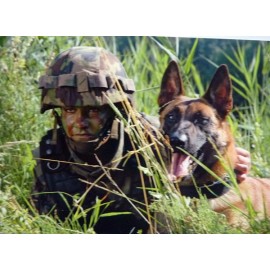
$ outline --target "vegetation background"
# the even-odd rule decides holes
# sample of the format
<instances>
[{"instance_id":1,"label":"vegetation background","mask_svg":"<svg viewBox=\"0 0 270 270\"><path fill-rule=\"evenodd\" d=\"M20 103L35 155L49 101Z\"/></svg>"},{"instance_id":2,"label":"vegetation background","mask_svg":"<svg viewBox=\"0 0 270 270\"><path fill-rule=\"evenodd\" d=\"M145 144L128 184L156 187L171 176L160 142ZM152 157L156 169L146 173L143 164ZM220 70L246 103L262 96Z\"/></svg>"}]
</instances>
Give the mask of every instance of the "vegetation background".
<instances>
[{"instance_id":1,"label":"vegetation background","mask_svg":"<svg viewBox=\"0 0 270 270\"><path fill-rule=\"evenodd\" d=\"M58 223L50 217L37 215L29 200L33 183L33 168L35 164L31 152L38 144L41 137L53 123L51 113L39 114L40 93L37 87L38 77L43 74L45 68L58 53L73 46L102 46L116 54L121 60L130 78L134 80L137 89L136 98L138 110L153 115L157 115L158 110L156 102L160 83L163 73L170 59L177 59L184 78L184 82L187 92L191 95L203 94L217 66L224 63L228 65L233 83L235 106L231 118L231 124L236 137L238 145L250 151L252 156L252 174L259 176L270 176L270 153L268 149L270 142L269 88L270 78L270 43L261 41L210 39L194 39L174 37L81 37L18 36L14 37L0 37L0 167L0 233L92 233L91 228L81 228L77 226L76 222L67 224ZM170 222L171 233L270 233L270 226L268 220L257 222L253 217L255 213L250 213L250 220L251 228L247 231L230 228L226 223L224 217L209 210L205 199L201 198L199 205L195 202L174 196L160 198L152 207L165 213Z\"/></svg>"}]
</instances>

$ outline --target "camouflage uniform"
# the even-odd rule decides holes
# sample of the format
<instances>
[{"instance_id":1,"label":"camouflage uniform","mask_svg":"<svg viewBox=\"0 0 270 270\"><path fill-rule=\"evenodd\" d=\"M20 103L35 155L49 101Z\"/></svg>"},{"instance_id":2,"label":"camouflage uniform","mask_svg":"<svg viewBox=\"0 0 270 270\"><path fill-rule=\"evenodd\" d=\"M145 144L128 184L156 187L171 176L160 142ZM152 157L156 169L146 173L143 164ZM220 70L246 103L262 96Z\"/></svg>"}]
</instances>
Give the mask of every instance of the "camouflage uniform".
<instances>
[{"instance_id":1,"label":"camouflage uniform","mask_svg":"<svg viewBox=\"0 0 270 270\"><path fill-rule=\"evenodd\" d=\"M63 220L79 209L84 209L87 215L79 220L83 223L90 221L92 213L98 198L102 205L100 209L100 214L109 213L130 212L131 214L114 215L109 217L101 217L94 226L96 233L128 233L141 231L146 233L148 226L146 220L124 196L119 196L119 188L127 197L143 203L144 198L138 165L138 161L135 156L128 154L134 150L129 137L124 128L123 124L116 116L104 126L95 142L74 144L66 135L63 129L60 117L54 113L59 127L51 130L42 138L39 148L34 151L37 162L35 170L35 180L33 200L39 212L45 214L51 213ZM133 106L133 94L135 90L133 81L128 78L120 61L112 54L102 48L92 47L74 47L57 56L47 71L46 75L40 78L39 86L42 92L41 101L41 114L49 109L79 106L107 106L111 103L116 104L123 116L127 114L121 104L127 98ZM144 117L138 116L146 132L155 133L155 129ZM87 149L87 155L81 155L78 148ZM143 208L140 203L133 202L139 209ZM146 179L146 187L150 186L149 179ZM141 156L140 164L144 166L144 160ZM101 168L100 163L107 169ZM128 155L128 159L122 158Z\"/></svg>"}]
</instances>

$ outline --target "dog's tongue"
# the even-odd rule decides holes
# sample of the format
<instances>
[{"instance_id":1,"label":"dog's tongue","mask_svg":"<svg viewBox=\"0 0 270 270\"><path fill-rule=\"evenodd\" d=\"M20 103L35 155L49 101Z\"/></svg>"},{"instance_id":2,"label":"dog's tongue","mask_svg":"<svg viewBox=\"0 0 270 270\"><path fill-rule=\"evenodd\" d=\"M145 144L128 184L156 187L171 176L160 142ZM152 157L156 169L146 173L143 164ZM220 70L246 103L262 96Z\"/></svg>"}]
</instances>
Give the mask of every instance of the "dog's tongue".
<instances>
[{"instance_id":1,"label":"dog's tongue","mask_svg":"<svg viewBox=\"0 0 270 270\"><path fill-rule=\"evenodd\" d=\"M189 174L188 169L190 162L190 156L178 153L173 153L172 159L171 172L170 172L172 180L177 180L177 178L183 177Z\"/></svg>"}]
</instances>

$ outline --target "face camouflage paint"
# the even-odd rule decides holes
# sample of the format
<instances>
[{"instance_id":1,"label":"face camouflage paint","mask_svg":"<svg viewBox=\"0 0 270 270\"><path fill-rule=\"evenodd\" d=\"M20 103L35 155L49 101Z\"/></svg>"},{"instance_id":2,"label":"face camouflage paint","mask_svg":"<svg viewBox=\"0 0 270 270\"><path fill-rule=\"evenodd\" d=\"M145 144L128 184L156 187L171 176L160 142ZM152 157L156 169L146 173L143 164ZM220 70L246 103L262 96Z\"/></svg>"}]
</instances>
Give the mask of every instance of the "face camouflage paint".
<instances>
[{"instance_id":1,"label":"face camouflage paint","mask_svg":"<svg viewBox=\"0 0 270 270\"><path fill-rule=\"evenodd\" d=\"M112 118L114 114L112 110L109 106L95 107L86 106L84 107L66 107L62 108L62 113L61 117L64 129L67 136L71 139L76 142L87 142L93 140L97 138L100 132L107 122L108 120Z\"/></svg>"}]
</instances>

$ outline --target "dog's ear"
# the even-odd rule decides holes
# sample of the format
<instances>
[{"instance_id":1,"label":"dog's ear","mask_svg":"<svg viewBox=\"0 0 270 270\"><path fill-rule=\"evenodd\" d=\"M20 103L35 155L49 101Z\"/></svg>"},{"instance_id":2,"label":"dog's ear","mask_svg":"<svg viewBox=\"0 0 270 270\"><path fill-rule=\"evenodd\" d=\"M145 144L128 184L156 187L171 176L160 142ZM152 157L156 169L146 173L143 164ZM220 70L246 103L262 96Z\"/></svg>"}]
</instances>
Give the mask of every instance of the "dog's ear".
<instances>
[{"instance_id":1,"label":"dog's ear","mask_svg":"<svg viewBox=\"0 0 270 270\"><path fill-rule=\"evenodd\" d=\"M213 78L207 91L203 97L205 99L216 109L220 116L224 119L232 109L233 107L232 86L231 80L229 76L229 74L228 67L225 65L221 65L217 70Z\"/></svg>"},{"instance_id":2,"label":"dog's ear","mask_svg":"<svg viewBox=\"0 0 270 270\"><path fill-rule=\"evenodd\" d=\"M162 79L161 86L161 90L158 99L159 108L163 106L172 100L177 96L180 95L184 95L184 92L183 85L178 66L176 61L171 61L166 69Z\"/></svg>"}]
</instances>

